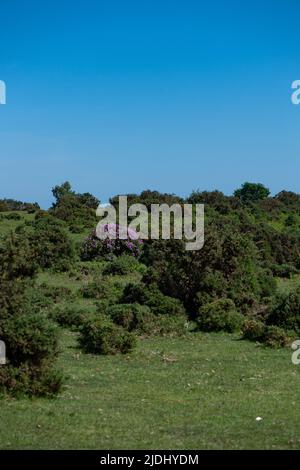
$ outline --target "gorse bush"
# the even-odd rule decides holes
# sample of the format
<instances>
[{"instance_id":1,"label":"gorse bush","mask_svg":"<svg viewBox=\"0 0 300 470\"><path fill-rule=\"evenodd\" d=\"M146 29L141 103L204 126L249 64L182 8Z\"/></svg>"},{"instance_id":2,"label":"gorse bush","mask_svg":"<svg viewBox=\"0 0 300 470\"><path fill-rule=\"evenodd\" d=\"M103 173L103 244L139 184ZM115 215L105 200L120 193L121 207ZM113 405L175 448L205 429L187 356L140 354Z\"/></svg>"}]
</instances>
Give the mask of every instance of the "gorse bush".
<instances>
[{"instance_id":1,"label":"gorse bush","mask_svg":"<svg viewBox=\"0 0 300 470\"><path fill-rule=\"evenodd\" d=\"M94 276L93 281L91 281L81 288L80 291L82 297L87 298L99 300L104 299L110 299L111 303L118 302L122 294L123 290L123 285L119 281L98 275L99 276Z\"/></svg>"},{"instance_id":2,"label":"gorse bush","mask_svg":"<svg viewBox=\"0 0 300 470\"><path fill-rule=\"evenodd\" d=\"M110 318L105 315L98 315L86 321L81 328L80 331L79 343L81 347L85 352L90 353L107 355L120 353L125 354L129 353L134 348L136 341L135 336L127 331L122 327L115 324Z\"/></svg>"},{"instance_id":3,"label":"gorse bush","mask_svg":"<svg viewBox=\"0 0 300 470\"><path fill-rule=\"evenodd\" d=\"M201 330L206 331L226 331L230 333L240 329L242 325L244 317L237 311L234 303L229 299L219 299L207 304L200 308L199 315L196 320L198 325Z\"/></svg>"},{"instance_id":4,"label":"gorse bush","mask_svg":"<svg viewBox=\"0 0 300 470\"><path fill-rule=\"evenodd\" d=\"M155 315L185 315L185 310L183 306L179 300L165 295L155 286L147 286L143 283L137 284L130 283L125 286L123 294L120 302L127 303L137 303L148 306Z\"/></svg>"},{"instance_id":5,"label":"gorse bush","mask_svg":"<svg viewBox=\"0 0 300 470\"><path fill-rule=\"evenodd\" d=\"M273 348L278 348L286 346L292 341L292 335L281 328L273 325L269 326L258 320L253 319L249 319L244 322L242 329L243 339L247 339L251 341L257 341L266 345Z\"/></svg>"},{"instance_id":6,"label":"gorse bush","mask_svg":"<svg viewBox=\"0 0 300 470\"><path fill-rule=\"evenodd\" d=\"M72 265L75 258L75 253L74 248L63 223L51 217L42 217L32 222L28 222L17 229L17 233L25 240L26 240L33 254L35 261L42 268L52 268L58 271L67 271Z\"/></svg>"},{"instance_id":7,"label":"gorse bush","mask_svg":"<svg viewBox=\"0 0 300 470\"><path fill-rule=\"evenodd\" d=\"M126 275L136 271L140 271L141 267L140 263L138 263L137 259L129 255L125 254L121 256L108 263L107 264L103 271L104 276L105 275Z\"/></svg>"},{"instance_id":8,"label":"gorse bush","mask_svg":"<svg viewBox=\"0 0 300 470\"><path fill-rule=\"evenodd\" d=\"M89 310L85 307L78 306L77 304L69 304L67 305L64 304L60 305L55 305L49 312L49 317L59 324L60 326L78 329L87 321L92 314L90 314Z\"/></svg>"},{"instance_id":9,"label":"gorse bush","mask_svg":"<svg viewBox=\"0 0 300 470\"><path fill-rule=\"evenodd\" d=\"M66 182L61 185L56 186L51 190L55 199L55 202L49 212L55 217L64 221L69 227L86 227L91 228L97 224L96 209L100 202L97 198L89 193L80 194L73 191L69 182Z\"/></svg>"},{"instance_id":10,"label":"gorse bush","mask_svg":"<svg viewBox=\"0 0 300 470\"><path fill-rule=\"evenodd\" d=\"M21 236L13 235L6 239L5 243L0 250L0 339L6 343L7 365L0 370L0 388L1 392L50 395L58 392L60 388L62 379L61 374L54 369L53 365L57 352L57 330L51 321L39 312L39 307L32 303L31 295L27 295L28 289L33 289L33 280L37 266L32 255L32 251L28 243Z\"/></svg>"},{"instance_id":11,"label":"gorse bush","mask_svg":"<svg viewBox=\"0 0 300 470\"><path fill-rule=\"evenodd\" d=\"M270 309L267 319L267 324L277 326L282 328L286 330L293 330L300 334L300 288L297 288L288 293L278 294L275 298L273 304Z\"/></svg>"},{"instance_id":12,"label":"gorse bush","mask_svg":"<svg viewBox=\"0 0 300 470\"><path fill-rule=\"evenodd\" d=\"M220 227L208 223L206 227L205 243L202 249L194 252L186 251L184 242L180 240L156 241L145 244L142 260L147 266L152 266L153 270L157 271L156 282L161 291L168 296L180 299L192 316L204 305L219 298L230 298L241 311L245 312L252 309L255 304L260 302L266 297L272 295L275 290L276 285L271 273L260 264L258 251L253 241L248 237L237 232L235 227L220 220Z\"/></svg>"},{"instance_id":13,"label":"gorse bush","mask_svg":"<svg viewBox=\"0 0 300 470\"><path fill-rule=\"evenodd\" d=\"M154 314L148 306L135 303L131 304L117 304L108 307L107 312L113 322L123 327L128 331L141 335L153 336L156 335L182 335L186 333L187 329L187 317L182 315L158 314Z\"/></svg>"},{"instance_id":14,"label":"gorse bush","mask_svg":"<svg viewBox=\"0 0 300 470\"><path fill-rule=\"evenodd\" d=\"M259 341L263 339L265 329L265 325L262 321L254 319L248 318L250 319L245 320L243 324L242 329L243 338L246 339L253 341Z\"/></svg>"}]
</instances>

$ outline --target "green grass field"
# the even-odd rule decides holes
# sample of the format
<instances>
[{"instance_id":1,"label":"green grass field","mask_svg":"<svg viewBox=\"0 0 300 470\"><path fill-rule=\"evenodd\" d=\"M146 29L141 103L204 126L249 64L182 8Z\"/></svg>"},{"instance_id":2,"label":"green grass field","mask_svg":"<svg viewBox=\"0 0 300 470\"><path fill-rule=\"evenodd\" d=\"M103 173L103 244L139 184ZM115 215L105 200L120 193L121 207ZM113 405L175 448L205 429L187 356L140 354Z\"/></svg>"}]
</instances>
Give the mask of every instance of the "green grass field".
<instances>
[{"instance_id":1,"label":"green grass field","mask_svg":"<svg viewBox=\"0 0 300 470\"><path fill-rule=\"evenodd\" d=\"M84 354L77 348L75 334L64 330L61 337L61 351L59 362L68 377L63 392L55 399L7 399L1 402L0 419L2 424L0 432L0 449L165 449L300 449L300 410L298 405L300 369L291 363L291 353L289 349L271 350L239 339L237 335L189 333L186 338L176 339L159 338L139 341L138 348L128 356L103 357Z\"/></svg>"}]
</instances>

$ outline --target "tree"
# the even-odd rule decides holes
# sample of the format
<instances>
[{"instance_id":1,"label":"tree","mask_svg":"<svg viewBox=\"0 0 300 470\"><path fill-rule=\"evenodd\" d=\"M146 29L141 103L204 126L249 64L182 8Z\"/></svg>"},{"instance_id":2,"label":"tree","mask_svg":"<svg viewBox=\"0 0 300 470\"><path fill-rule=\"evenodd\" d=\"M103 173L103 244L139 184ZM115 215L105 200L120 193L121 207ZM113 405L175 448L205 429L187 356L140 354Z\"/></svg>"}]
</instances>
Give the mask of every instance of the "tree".
<instances>
[{"instance_id":1,"label":"tree","mask_svg":"<svg viewBox=\"0 0 300 470\"><path fill-rule=\"evenodd\" d=\"M54 206L57 206L62 198L64 196L68 194L74 194L74 193L71 188L71 184L67 181L60 185L56 185L53 189L52 187L52 193L55 199L56 199L56 204L55 202Z\"/></svg>"},{"instance_id":2,"label":"tree","mask_svg":"<svg viewBox=\"0 0 300 470\"><path fill-rule=\"evenodd\" d=\"M269 189L267 188L263 185L259 183L253 183L245 182L241 187L241 188L234 191L234 196L238 198L244 203L250 203L259 201L268 197L270 193Z\"/></svg>"}]
</instances>

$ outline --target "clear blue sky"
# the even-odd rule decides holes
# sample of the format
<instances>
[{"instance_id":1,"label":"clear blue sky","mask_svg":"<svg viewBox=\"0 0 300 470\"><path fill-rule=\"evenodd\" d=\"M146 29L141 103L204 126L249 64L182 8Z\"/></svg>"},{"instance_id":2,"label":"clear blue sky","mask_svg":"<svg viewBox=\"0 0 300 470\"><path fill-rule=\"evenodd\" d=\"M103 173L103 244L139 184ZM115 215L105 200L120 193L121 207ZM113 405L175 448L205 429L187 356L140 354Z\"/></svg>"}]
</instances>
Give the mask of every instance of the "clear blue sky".
<instances>
[{"instance_id":1,"label":"clear blue sky","mask_svg":"<svg viewBox=\"0 0 300 470\"><path fill-rule=\"evenodd\" d=\"M69 179L78 192L90 191L105 201L113 194L139 191L148 188L185 195L197 188L210 190L217 188L228 194L246 180L265 183L274 194L284 188L299 192L300 156L300 106L291 105L291 82L300 78L300 4L298 0L243 1L141 0L73 0L0 0L0 78L7 83L7 105L0 107L0 197L11 197L23 200L35 200L45 207L51 204L51 186Z\"/></svg>"}]
</instances>

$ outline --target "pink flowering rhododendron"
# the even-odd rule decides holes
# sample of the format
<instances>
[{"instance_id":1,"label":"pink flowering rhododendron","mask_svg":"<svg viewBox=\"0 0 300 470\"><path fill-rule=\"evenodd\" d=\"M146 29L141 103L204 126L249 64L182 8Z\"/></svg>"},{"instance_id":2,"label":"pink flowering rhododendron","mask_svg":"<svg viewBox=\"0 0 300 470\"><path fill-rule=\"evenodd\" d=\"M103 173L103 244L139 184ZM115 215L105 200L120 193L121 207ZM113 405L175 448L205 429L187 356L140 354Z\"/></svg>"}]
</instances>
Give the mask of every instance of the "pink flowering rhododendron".
<instances>
[{"instance_id":1,"label":"pink flowering rhododendron","mask_svg":"<svg viewBox=\"0 0 300 470\"><path fill-rule=\"evenodd\" d=\"M136 231L130 228L123 227L117 224L109 223L97 228L99 234L99 229L102 234L107 234L107 237L102 239L97 236L96 230L93 230L91 234L84 240L81 250L81 258L84 260L91 260L103 257L103 256L111 254L119 256L124 253L131 254L136 257L140 256L143 240L139 239ZM120 231L128 237L124 239L119 238Z\"/></svg>"}]
</instances>

